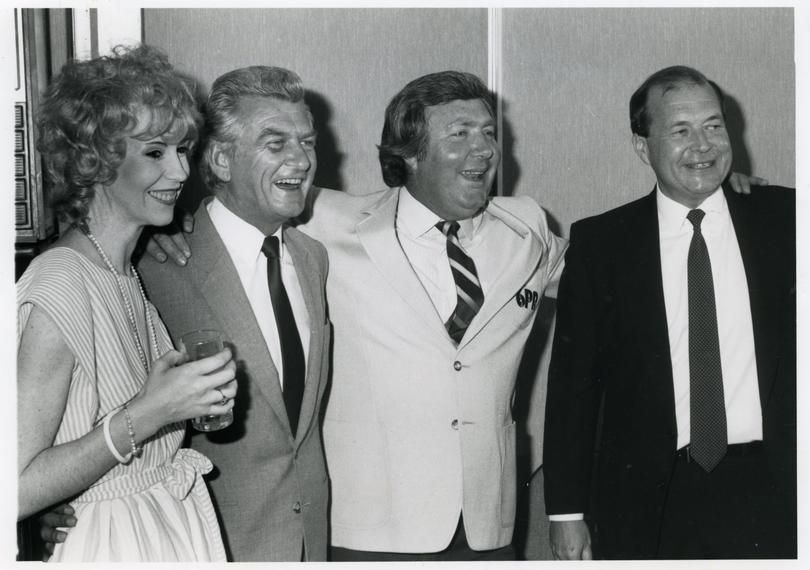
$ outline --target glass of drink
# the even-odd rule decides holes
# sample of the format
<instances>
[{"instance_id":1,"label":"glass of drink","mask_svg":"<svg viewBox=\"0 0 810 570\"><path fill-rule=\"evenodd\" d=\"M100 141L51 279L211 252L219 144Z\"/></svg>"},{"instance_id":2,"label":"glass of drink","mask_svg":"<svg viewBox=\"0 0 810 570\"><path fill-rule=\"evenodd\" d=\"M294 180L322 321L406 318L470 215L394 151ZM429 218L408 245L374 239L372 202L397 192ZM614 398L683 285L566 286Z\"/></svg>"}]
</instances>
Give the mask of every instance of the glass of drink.
<instances>
[{"instance_id":1,"label":"glass of drink","mask_svg":"<svg viewBox=\"0 0 810 570\"><path fill-rule=\"evenodd\" d=\"M190 360L194 361L211 356L223 350L223 342L221 332L214 330L198 330L186 334L181 337L181 342ZM206 415L192 419L192 427L198 431L207 432L219 430L227 427L233 423L233 409L222 415Z\"/></svg>"}]
</instances>

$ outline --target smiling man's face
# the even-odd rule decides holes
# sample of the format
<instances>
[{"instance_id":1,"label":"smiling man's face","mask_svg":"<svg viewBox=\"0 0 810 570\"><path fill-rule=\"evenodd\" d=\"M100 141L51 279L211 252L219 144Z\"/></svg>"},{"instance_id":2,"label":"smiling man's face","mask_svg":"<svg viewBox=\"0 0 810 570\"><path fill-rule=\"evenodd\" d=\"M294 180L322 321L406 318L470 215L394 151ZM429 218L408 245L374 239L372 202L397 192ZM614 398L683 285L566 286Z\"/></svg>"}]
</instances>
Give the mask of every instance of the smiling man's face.
<instances>
[{"instance_id":1,"label":"smiling man's face","mask_svg":"<svg viewBox=\"0 0 810 570\"><path fill-rule=\"evenodd\" d=\"M659 88L652 89L648 95L647 107L650 120L648 137L633 136L634 147L639 157L655 171L660 189L665 195L690 208L696 208L721 185L730 170L732 159L732 151L720 102L711 86L685 84L664 92Z\"/></svg>"},{"instance_id":2,"label":"smiling man's face","mask_svg":"<svg viewBox=\"0 0 810 570\"><path fill-rule=\"evenodd\" d=\"M459 220L472 217L485 206L500 160L500 151L497 143L495 121L481 99L466 100L456 100L443 104L427 107L425 111L428 124L428 143L424 158L412 157L405 160L410 171L407 187L411 194L444 220Z\"/></svg>"},{"instance_id":3,"label":"smiling man's face","mask_svg":"<svg viewBox=\"0 0 810 570\"><path fill-rule=\"evenodd\" d=\"M229 209L267 235L274 233L282 223L300 214L305 207L306 197L311 187L316 169L315 143L316 135L310 112L303 101L293 102L267 97L249 97L239 102L238 109L242 131L236 143L219 156L224 162L226 187L217 195Z\"/></svg>"}]
</instances>

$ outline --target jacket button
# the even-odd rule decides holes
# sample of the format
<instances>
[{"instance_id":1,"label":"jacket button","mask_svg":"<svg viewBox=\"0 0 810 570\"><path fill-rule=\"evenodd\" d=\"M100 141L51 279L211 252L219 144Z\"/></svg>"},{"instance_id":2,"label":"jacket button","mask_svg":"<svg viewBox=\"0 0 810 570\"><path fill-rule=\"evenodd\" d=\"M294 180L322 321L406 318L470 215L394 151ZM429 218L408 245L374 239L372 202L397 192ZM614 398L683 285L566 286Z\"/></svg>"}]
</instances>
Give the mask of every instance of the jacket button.
<instances>
[{"instance_id":1,"label":"jacket button","mask_svg":"<svg viewBox=\"0 0 810 570\"><path fill-rule=\"evenodd\" d=\"M452 429L456 430L460 429L458 427L458 419L454 419L453 421L452 419L451 425L450 423Z\"/></svg>"},{"instance_id":2,"label":"jacket button","mask_svg":"<svg viewBox=\"0 0 810 570\"><path fill-rule=\"evenodd\" d=\"M301 503L300 502L296 502L293 506L293 511L298 514L299 513L301 513L302 509Z\"/></svg>"},{"instance_id":3,"label":"jacket button","mask_svg":"<svg viewBox=\"0 0 810 570\"><path fill-rule=\"evenodd\" d=\"M455 371L459 371L462 369L462 365L461 362L457 361L455 361L453 365L453 367Z\"/></svg>"}]
</instances>

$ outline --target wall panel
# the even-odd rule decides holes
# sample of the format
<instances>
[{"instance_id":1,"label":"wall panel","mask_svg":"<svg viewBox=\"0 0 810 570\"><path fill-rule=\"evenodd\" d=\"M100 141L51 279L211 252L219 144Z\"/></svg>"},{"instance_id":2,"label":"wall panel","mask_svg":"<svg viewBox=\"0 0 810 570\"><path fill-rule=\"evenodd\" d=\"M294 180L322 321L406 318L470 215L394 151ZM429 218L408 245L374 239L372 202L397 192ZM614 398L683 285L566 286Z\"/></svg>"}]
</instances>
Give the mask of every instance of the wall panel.
<instances>
[{"instance_id":1,"label":"wall panel","mask_svg":"<svg viewBox=\"0 0 810 570\"><path fill-rule=\"evenodd\" d=\"M631 93L651 73L667 65L684 64L698 68L717 82L730 97L731 132L739 139L735 149L735 169L765 176L773 183L795 186L795 133L793 31L793 10L789 8L560 9L504 9L503 79L506 115L515 138L506 141L505 190L533 196L553 214L565 236L572 221L619 205L644 194L654 186L653 174L632 152L627 106Z\"/></svg>"},{"instance_id":2,"label":"wall panel","mask_svg":"<svg viewBox=\"0 0 810 570\"><path fill-rule=\"evenodd\" d=\"M487 76L487 9L144 9L144 40L164 49L174 63L202 82L207 89L215 78L228 70L247 65L262 64L286 67L297 71L312 94L309 100L320 130L318 184L364 194L383 187L376 152L387 102L408 81L426 73L453 68Z\"/></svg>"}]
</instances>

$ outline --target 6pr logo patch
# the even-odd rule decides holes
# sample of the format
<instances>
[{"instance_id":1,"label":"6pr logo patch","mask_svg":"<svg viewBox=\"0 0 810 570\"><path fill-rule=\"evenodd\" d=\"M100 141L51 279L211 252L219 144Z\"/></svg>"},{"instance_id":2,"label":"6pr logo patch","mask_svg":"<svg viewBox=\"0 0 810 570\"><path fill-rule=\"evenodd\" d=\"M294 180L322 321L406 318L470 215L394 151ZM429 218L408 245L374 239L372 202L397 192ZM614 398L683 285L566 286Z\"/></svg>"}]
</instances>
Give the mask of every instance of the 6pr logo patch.
<instances>
[{"instance_id":1,"label":"6pr logo patch","mask_svg":"<svg viewBox=\"0 0 810 570\"><path fill-rule=\"evenodd\" d=\"M516 293L515 297L519 307L526 308L530 310L536 310L537 305L540 297L537 291L533 291L527 288L524 289Z\"/></svg>"}]
</instances>

